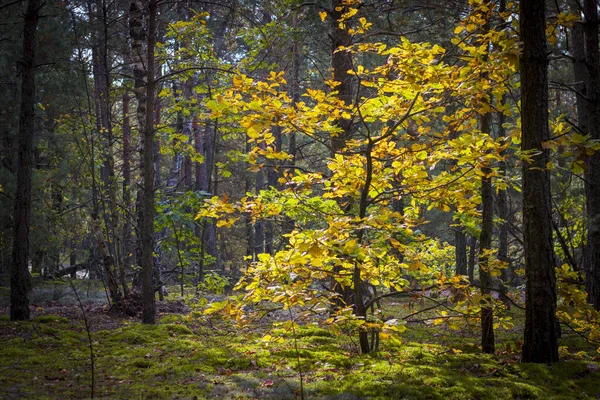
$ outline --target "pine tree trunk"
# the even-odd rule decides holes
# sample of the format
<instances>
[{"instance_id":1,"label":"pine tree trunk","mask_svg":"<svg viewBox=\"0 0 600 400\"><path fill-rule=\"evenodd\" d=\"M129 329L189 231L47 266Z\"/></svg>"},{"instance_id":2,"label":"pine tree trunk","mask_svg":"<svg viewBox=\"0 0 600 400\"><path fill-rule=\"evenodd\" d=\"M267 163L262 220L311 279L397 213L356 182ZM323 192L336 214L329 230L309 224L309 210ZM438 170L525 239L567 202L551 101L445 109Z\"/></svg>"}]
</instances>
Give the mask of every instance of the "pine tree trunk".
<instances>
[{"instance_id":1,"label":"pine tree trunk","mask_svg":"<svg viewBox=\"0 0 600 400\"><path fill-rule=\"evenodd\" d=\"M482 332L481 343L483 352L493 354L495 350L495 345L493 325L493 309L491 304L492 300L490 295L491 283L491 275L489 269L490 262L491 260L488 253L491 249L493 233L493 218L494 194L491 179L492 170L488 165L482 168L482 182L481 193L482 201L482 223L480 236L479 263L481 293L483 297L481 311L481 324ZM486 134L490 134L490 114L486 113L481 116L481 131Z\"/></svg>"},{"instance_id":2,"label":"pine tree trunk","mask_svg":"<svg viewBox=\"0 0 600 400\"><path fill-rule=\"evenodd\" d=\"M25 16L23 39L23 48L21 98L18 139L18 164L15 200L13 238L13 263L11 273L11 294L10 317L12 321L23 320L28 320L30 315L28 294L31 288L29 269L29 234L31 209L33 146L34 124L35 113L34 109L35 99L35 53L36 31L39 18L40 0L28 0Z\"/></svg>"},{"instance_id":3,"label":"pine tree trunk","mask_svg":"<svg viewBox=\"0 0 600 400\"><path fill-rule=\"evenodd\" d=\"M543 148L542 144L550 139L548 121L547 53L545 31L546 22L545 13L545 1L531 0L522 0L520 18L523 49L521 59L522 151L533 152L530 162L523 162L523 230L526 279L526 316L524 340L522 355L523 362L551 363L558 361L558 336L556 318L556 296L555 262L552 235L550 175L546 167L549 157L549 150Z\"/></svg>"},{"instance_id":4,"label":"pine tree trunk","mask_svg":"<svg viewBox=\"0 0 600 400\"><path fill-rule=\"evenodd\" d=\"M132 229L129 220L132 214L131 189L131 127L129 113L130 115L130 100L129 93L125 92L122 99L123 125L123 164L122 168L123 182L122 190L123 206L126 211L125 219L123 217L122 234L124 259L122 265L122 269L120 272L120 280L124 294L128 295L128 287L126 281L126 271L131 268L132 262L133 246Z\"/></svg>"},{"instance_id":5,"label":"pine tree trunk","mask_svg":"<svg viewBox=\"0 0 600 400\"><path fill-rule=\"evenodd\" d=\"M587 215L588 219L587 224L588 232L587 239L588 259L586 279L586 285L588 292L588 300L596 309L600 311L600 152L596 151L586 159L587 167L586 181ZM584 22L583 27L585 35L585 48L588 84L586 89L588 124L589 132L592 140L600 140L600 59L598 34L599 34L597 0L584 0Z\"/></svg>"},{"instance_id":6,"label":"pine tree trunk","mask_svg":"<svg viewBox=\"0 0 600 400\"><path fill-rule=\"evenodd\" d=\"M104 218L106 233L105 238L100 240L104 259L104 271L106 275L112 303L118 303L122 297L116 277L116 271L121 269L120 244L120 238L117 232L118 222L116 199L116 180L114 168L112 126L110 112L110 84L109 77L107 31L106 10L100 8L96 5L96 9L90 8L89 13L94 25L92 37L94 42L92 47L94 92L96 116L96 124L104 160L101 169L102 194L101 208Z\"/></svg>"},{"instance_id":7,"label":"pine tree trunk","mask_svg":"<svg viewBox=\"0 0 600 400\"><path fill-rule=\"evenodd\" d=\"M148 33L146 37L143 22L144 4L131 3L130 12L130 32L132 40L132 53L136 93L138 103L137 108L138 127L141 141L140 152L140 168L142 176L140 199L139 226L140 258L142 293L142 322L146 324L155 324L155 300L153 280L154 270L153 246L154 242L154 115L154 56L156 12L157 6L156 0L150 0L148 4ZM144 51L144 40L147 36L147 42L146 51Z\"/></svg>"}]
</instances>

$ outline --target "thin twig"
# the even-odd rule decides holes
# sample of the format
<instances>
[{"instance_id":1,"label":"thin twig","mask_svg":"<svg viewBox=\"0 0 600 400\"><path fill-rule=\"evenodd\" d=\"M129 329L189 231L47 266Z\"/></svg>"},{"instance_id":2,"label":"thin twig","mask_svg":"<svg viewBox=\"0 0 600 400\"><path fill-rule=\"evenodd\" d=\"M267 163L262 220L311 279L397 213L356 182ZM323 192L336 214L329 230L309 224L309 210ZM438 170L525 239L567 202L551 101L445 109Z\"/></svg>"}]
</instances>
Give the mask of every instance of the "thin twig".
<instances>
[{"instance_id":1,"label":"thin twig","mask_svg":"<svg viewBox=\"0 0 600 400\"><path fill-rule=\"evenodd\" d=\"M79 306L82 313L82 317L85 325L88 341L88 346L90 354L91 380L91 389L90 398L94 399L95 395L95 358L93 346L93 342L91 334L90 325L84 308L82 302L76 289L71 279L69 279L69 283L74 293Z\"/></svg>"}]
</instances>

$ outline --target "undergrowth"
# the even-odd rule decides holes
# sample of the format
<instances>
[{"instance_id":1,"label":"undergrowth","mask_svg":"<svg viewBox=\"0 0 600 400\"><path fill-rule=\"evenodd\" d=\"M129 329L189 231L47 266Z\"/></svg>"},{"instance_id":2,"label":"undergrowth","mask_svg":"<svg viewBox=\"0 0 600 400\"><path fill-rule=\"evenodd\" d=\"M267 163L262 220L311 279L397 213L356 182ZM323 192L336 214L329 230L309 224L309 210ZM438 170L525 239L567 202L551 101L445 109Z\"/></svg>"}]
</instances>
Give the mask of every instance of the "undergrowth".
<instances>
[{"instance_id":1,"label":"undergrowth","mask_svg":"<svg viewBox=\"0 0 600 400\"><path fill-rule=\"evenodd\" d=\"M360 356L351 335L335 334L314 321L296 329L297 353L290 333L273 334L266 326L259 324L240 329L214 315L206 316L197 308L189 315L164 314L156 326L146 326L130 320L121 320L105 329L91 317L96 363L96 397L120 399L223 399L292 399L300 397L299 367L303 371L304 398L339 399L569 399L600 398L599 357L595 350L575 334L565 332L561 341L561 362L550 366L519 363L521 317L515 312L515 329L499 330L497 352L492 356L480 354L478 346L478 333L476 327L452 330L442 325L408 324L401 343L382 342L379 352ZM90 391L90 367L85 328L79 320L39 312L30 322L10 322L5 315L0 320L0 398L13 399L27 398L38 399L88 398ZM402 313L402 304L390 302L385 307L393 313Z\"/></svg>"}]
</instances>

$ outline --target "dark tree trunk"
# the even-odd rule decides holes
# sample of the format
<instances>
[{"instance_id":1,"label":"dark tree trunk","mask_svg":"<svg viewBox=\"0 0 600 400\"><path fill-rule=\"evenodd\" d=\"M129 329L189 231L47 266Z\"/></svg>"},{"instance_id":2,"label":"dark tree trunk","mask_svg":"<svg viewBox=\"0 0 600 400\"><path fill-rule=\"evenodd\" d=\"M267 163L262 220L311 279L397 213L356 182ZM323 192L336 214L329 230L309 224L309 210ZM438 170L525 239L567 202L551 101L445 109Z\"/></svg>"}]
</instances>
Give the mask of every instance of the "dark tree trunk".
<instances>
[{"instance_id":1,"label":"dark tree trunk","mask_svg":"<svg viewBox=\"0 0 600 400\"><path fill-rule=\"evenodd\" d=\"M290 82L289 93L294 106L300 101L300 83L299 79L300 63L300 54L297 37L295 34L293 38L291 53L292 51L292 74ZM292 166L295 164L296 150L296 135L295 131L291 131L289 137L288 152L292 157L290 162ZM297 27L298 17L295 15L292 23L294 29Z\"/></svg>"},{"instance_id":2,"label":"dark tree trunk","mask_svg":"<svg viewBox=\"0 0 600 400\"><path fill-rule=\"evenodd\" d=\"M466 235L464 231L461 227L455 228L455 251L456 273L458 275L467 275L467 240Z\"/></svg>"},{"instance_id":3,"label":"dark tree trunk","mask_svg":"<svg viewBox=\"0 0 600 400\"><path fill-rule=\"evenodd\" d=\"M218 175L216 169L216 154L218 123L215 121L207 125L206 136L204 141L205 145L205 161L207 164L207 184L206 191L212 193L215 197L217 194L217 179ZM206 226L205 235L207 253L215 258L214 265L214 269L221 269L221 264L220 257L217 246L217 233L216 222L213 220L208 220Z\"/></svg>"},{"instance_id":4,"label":"dark tree trunk","mask_svg":"<svg viewBox=\"0 0 600 400\"><path fill-rule=\"evenodd\" d=\"M481 293L483 297L481 311L481 318L482 332L481 343L483 352L493 354L495 350L495 345L493 325L493 309L491 304L492 300L490 295L491 283L491 275L489 269L491 260L488 253L491 249L493 233L493 218L494 196L491 178L492 169L488 166L486 166L481 169L483 174L481 192L482 202L482 224L480 236L479 263ZM481 116L481 131L486 134L490 134L490 114L488 113Z\"/></svg>"},{"instance_id":5,"label":"dark tree trunk","mask_svg":"<svg viewBox=\"0 0 600 400\"><path fill-rule=\"evenodd\" d=\"M11 274L11 295L10 316L11 320L28 320L30 315L28 295L31 287L29 268L29 236L31 205L34 121L35 113L34 109L35 99L35 53L36 31L39 18L40 0L28 0L25 16L23 39L23 58L21 66L22 83L21 88L21 103L18 138L18 164L14 214L13 241L13 262Z\"/></svg>"},{"instance_id":6,"label":"dark tree trunk","mask_svg":"<svg viewBox=\"0 0 600 400\"><path fill-rule=\"evenodd\" d=\"M132 53L136 92L138 102L137 115L141 142L140 167L142 178L142 185L140 199L140 213L139 229L142 297L142 322L146 324L155 324L155 294L153 281L154 265L153 251L154 247L154 140L154 56L156 12L157 6L156 0L150 0L147 7L148 15L148 30L146 52L144 48L145 31L142 23L143 4L131 3L130 12L130 30L132 41Z\"/></svg>"},{"instance_id":7,"label":"dark tree trunk","mask_svg":"<svg viewBox=\"0 0 600 400\"><path fill-rule=\"evenodd\" d=\"M471 235L469 241L469 248L468 267L467 271L470 283L473 284L475 283L474 277L474 273L476 261L476 257L477 239L476 237Z\"/></svg>"},{"instance_id":8,"label":"dark tree trunk","mask_svg":"<svg viewBox=\"0 0 600 400\"><path fill-rule=\"evenodd\" d=\"M99 5L90 5L90 19L94 25L92 38L94 43L92 49L93 63L94 96L96 115L96 124L103 155L103 163L101 169L102 195L101 208L106 231L102 252L106 254L104 268L108 283L115 286L108 287L113 304L120 301L121 294L116 276L116 270L120 271L120 236L117 232L118 222L116 199L116 180L114 168L112 127L110 111L110 86L108 56L107 10Z\"/></svg>"},{"instance_id":9,"label":"dark tree trunk","mask_svg":"<svg viewBox=\"0 0 600 400\"><path fill-rule=\"evenodd\" d=\"M120 280L124 294L128 295L128 288L125 277L127 270L131 268L132 262L133 246L132 229L129 221L132 214L131 189L131 138L130 109L130 95L126 92L123 96L122 104L123 110L123 164L122 168L123 180L122 194L123 198L123 206L126 211L125 216L123 220L122 233L124 259L122 265L122 269L120 272Z\"/></svg>"},{"instance_id":10,"label":"dark tree trunk","mask_svg":"<svg viewBox=\"0 0 600 400\"><path fill-rule=\"evenodd\" d=\"M254 240L254 228L252 222L252 218L248 212L245 216L246 247L246 256L251 258L254 262L255 258L254 257L255 253L254 249L255 245ZM252 189L252 185L251 174L248 168L245 168L245 193L249 193ZM247 155L250 151L251 147L248 136L246 134L246 140L245 149Z\"/></svg>"},{"instance_id":11,"label":"dark tree trunk","mask_svg":"<svg viewBox=\"0 0 600 400\"><path fill-rule=\"evenodd\" d=\"M479 254L480 288L482 297L481 304L481 337L482 353L493 354L495 350L495 343L493 323L493 309L492 304L493 300L490 295L491 283L491 278L490 267L492 260L489 253L492 247L493 231L494 195L491 178L492 170L490 165L486 163L481 168L482 175L481 186L482 210L482 222L479 243L480 243ZM491 113L480 114L481 132L490 136L491 120ZM489 22L482 27L485 32L489 32ZM482 78L487 80L487 73L483 72ZM487 52L484 56L484 61L488 60ZM485 42L486 46L489 47L489 43Z\"/></svg>"},{"instance_id":12,"label":"dark tree trunk","mask_svg":"<svg viewBox=\"0 0 600 400\"><path fill-rule=\"evenodd\" d=\"M333 73L333 80L340 83L336 88L338 92L338 98L348 105L352 104L353 100L353 91L354 80L353 76L348 71L353 71L353 61L352 54L348 51L337 51L340 46L349 47L352 45L352 37L346 29L340 28L338 21L342 16L346 8L341 0L333 0L329 17L331 25L332 65ZM352 120L341 118L338 123L342 131L336 135L331 137L331 148L332 154L335 154L345 147L346 141L350 138L352 131Z\"/></svg>"},{"instance_id":13,"label":"dark tree trunk","mask_svg":"<svg viewBox=\"0 0 600 400\"><path fill-rule=\"evenodd\" d=\"M546 165L549 159L549 150L543 148L542 144L550 139L548 120L547 56L545 30L545 1L531 0L522 0L521 5L520 20L523 48L520 67L521 73L522 135L522 150L532 154L531 161L523 163L523 231L526 275L526 316L524 340L522 355L522 362L552 363L558 361L558 336L556 318L556 298L555 261L553 253L550 178Z\"/></svg>"},{"instance_id":14,"label":"dark tree trunk","mask_svg":"<svg viewBox=\"0 0 600 400\"><path fill-rule=\"evenodd\" d=\"M586 285L588 292L588 300L596 309L600 311L600 152L596 151L587 158L586 190L587 221L588 232L587 239L588 258L586 280ZM593 140L600 140L600 59L598 33L599 34L597 5L597 0L584 0L584 24L586 61L588 84L586 89L588 124L589 132Z\"/></svg>"},{"instance_id":15,"label":"dark tree trunk","mask_svg":"<svg viewBox=\"0 0 600 400\"><path fill-rule=\"evenodd\" d=\"M502 301L510 308L510 303L506 294L506 289L512 278L512 270L508 256L508 242L509 212L509 203L508 190L499 190L497 197L497 208L498 216L501 220L499 225L498 240L498 260L506 265L502 270L501 279L499 283L499 288ZM501 141L506 138L506 132L504 127L505 119L505 115L501 109L498 113L498 139ZM507 170L507 163L504 159L498 162L500 178L504 181L508 181ZM499 13L504 13L506 8L505 0L501 0L499 4ZM508 100L505 94L500 101L505 104ZM502 157L507 157L507 150L501 152ZM505 22L503 18L502 22Z\"/></svg>"},{"instance_id":16,"label":"dark tree trunk","mask_svg":"<svg viewBox=\"0 0 600 400\"><path fill-rule=\"evenodd\" d=\"M275 227L273 220L268 220L264 222L265 252L269 254L273 254L274 249ZM278 169L274 167L269 167L267 170L267 184L268 188L279 188L279 181L280 174ZM282 151L282 136L281 127L277 126L272 126L272 132L275 138L275 148L278 152Z\"/></svg>"},{"instance_id":17,"label":"dark tree trunk","mask_svg":"<svg viewBox=\"0 0 600 400\"><path fill-rule=\"evenodd\" d=\"M156 31L157 0L150 0L148 6L147 71L146 94L146 119L141 157L144 161L141 170L143 175L142 218L141 228L142 232L142 297L143 313L142 322L146 324L155 324L155 293L153 281L154 265L153 251L154 247L154 149L154 105L155 100L154 91L155 87L154 74L154 54Z\"/></svg>"},{"instance_id":18,"label":"dark tree trunk","mask_svg":"<svg viewBox=\"0 0 600 400\"><path fill-rule=\"evenodd\" d=\"M265 230L264 221L258 218L254 224L254 253L256 258L260 253L265 253ZM261 191L265 189L265 183L264 172L263 167L257 171L255 178L255 193L258 195Z\"/></svg>"}]
</instances>

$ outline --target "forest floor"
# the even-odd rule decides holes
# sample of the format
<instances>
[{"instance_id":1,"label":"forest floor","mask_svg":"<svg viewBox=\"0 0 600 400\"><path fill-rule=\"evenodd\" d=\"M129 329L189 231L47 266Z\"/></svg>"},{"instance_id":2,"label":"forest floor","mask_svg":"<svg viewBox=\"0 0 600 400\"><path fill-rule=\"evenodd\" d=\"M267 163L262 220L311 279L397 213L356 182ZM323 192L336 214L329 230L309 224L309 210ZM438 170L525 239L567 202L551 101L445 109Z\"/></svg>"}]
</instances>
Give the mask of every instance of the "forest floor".
<instances>
[{"instance_id":1,"label":"forest floor","mask_svg":"<svg viewBox=\"0 0 600 400\"><path fill-rule=\"evenodd\" d=\"M497 350L495 355L482 355L478 347L479 338L476 328L450 330L442 324L410 323L402 336L402 343L383 341L379 352L361 356L352 335L334 334L315 323L308 323L296 330L295 334L283 333L279 336L267 330L267 321L241 329L215 315L205 316L200 306L190 306L172 296L168 302L159 303L159 324L146 327L134 319L115 316L108 312L103 290L92 282L78 281L76 285L90 324L94 359L94 397L109 399L296 399L413 399L600 399L600 353L572 332L564 332L560 342L562 361L551 366L519 363L519 350L522 333L522 316L515 312L513 329L497 330ZM92 374L89 341L78 303L69 284L57 282L44 284L34 290L31 322L10 322L7 313L7 288L0 288L0 399L68 399L91 398ZM398 300L389 300L385 305L386 311L395 314L407 313L407 305Z\"/></svg>"}]
</instances>

